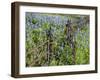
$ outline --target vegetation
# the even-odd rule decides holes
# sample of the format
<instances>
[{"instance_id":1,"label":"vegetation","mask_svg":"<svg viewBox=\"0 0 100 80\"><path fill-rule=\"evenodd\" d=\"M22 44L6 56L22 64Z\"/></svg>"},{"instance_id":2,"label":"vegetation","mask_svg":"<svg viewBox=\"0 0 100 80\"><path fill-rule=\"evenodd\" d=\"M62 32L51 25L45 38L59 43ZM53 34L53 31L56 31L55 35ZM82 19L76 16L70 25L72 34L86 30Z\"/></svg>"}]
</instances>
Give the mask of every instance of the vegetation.
<instances>
[{"instance_id":1,"label":"vegetation","mask_svg":"<svg viewBox=\"0 0 100 80\"><path fill-rule=\"evenodd\" d=\"M42 66L51 66L72 65L89 64L89 16L87 15L78 15L60 14L54 14L38 13L26 12L26 32L26 65L27 67Z\"/></svg>"}]
</instances>

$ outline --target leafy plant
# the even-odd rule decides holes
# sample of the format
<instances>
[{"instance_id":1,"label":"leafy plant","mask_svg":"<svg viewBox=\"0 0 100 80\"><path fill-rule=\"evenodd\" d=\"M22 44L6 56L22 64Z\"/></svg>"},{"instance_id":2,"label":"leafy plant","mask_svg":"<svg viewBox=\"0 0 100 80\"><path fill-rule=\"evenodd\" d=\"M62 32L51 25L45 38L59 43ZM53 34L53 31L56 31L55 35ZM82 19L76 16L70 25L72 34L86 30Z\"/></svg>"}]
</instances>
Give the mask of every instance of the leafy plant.
<instances>
[{"instance_id":1,"label":"leafy plant","mask_svg":"<svg viewBox=\"0 0 100 80\"><path fill-rule=\"evenodd\" d=\"M77 15L61 14L57 14L35 13L27 12L26 15L26 39L25 43L26 47L26 65L27 67L40 66L51 66L64 65L89 64L89 29L89 17L85 15ZM68 27L68 20L71 21Z\"/></svg>"}]
</instances>

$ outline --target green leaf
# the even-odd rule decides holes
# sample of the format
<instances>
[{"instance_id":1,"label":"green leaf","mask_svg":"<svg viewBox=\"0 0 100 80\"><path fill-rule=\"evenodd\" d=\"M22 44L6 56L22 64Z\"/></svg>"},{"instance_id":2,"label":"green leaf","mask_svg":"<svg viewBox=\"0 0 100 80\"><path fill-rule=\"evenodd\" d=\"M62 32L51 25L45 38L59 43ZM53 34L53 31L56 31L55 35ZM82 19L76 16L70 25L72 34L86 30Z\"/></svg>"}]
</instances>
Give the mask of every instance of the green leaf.
<instances>
[{"instance_id":1,"label":"green leaf","mask_svg":"<svg viewBox=\"0 0 100 80\"><path fill-rule=\"evenodd\" d=\"M35 24L39 21L35 19L32 19L32 23Z\"/></svg>"}]
</instances>

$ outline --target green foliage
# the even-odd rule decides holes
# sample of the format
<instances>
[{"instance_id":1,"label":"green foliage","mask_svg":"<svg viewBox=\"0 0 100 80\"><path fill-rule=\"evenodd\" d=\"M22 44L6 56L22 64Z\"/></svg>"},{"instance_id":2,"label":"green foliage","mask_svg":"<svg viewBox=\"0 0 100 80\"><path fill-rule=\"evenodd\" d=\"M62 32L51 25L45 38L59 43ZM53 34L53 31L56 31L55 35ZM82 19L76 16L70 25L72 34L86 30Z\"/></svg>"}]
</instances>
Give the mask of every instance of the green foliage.
<instances>
[{"instance_id":1,"label":"green foliage","mask_svg":"<svg viewBox=\"0 0 100 80\"><path fill-rule=\"evenodd\" d=\"M40 66L50 66L65 65L88 64L89 64L89 25L88 27L89 23L87 25L86 23L80 27L75 23L72 24L73 28L72 27L73 31L71 31L71 35L73 35L70 39L72 40L75 46L75 47L73 50L72 43L67 39L66 39L68 35L66 26L65 25L67 24L62 24L63 22L60 23L59 21L64 21L64 18L66 21L66 16L69 19L73 20L71 21L76 21L80 19L81 16L75 15L66 15L60 14L62 15L52 14L36 14L39 16L37 17L42 16L43 18L44 19L38 18L40 19L34 18L30 19L32 18L28 16L26 16L26 41L25 43L26 47L26 65L27 67ZM53 20L56 16L61 17L58 19L57 17L57 21L50 21ZM48 17L48 16L52 18L46 18L50 20L45 20L44 16ZM75 56L74 57L72 53L75 48L74 54L75 52ZM27 22L28 21L30 21L31 19L31 21L30 25L27 24L30 22ZM76 62L74 63L73 64L73 59ZM57 24L55 23L58 22ZM31 27L34 26L36 27ZM83 20L85 20L84 18ZM79 27L79 31L78 29Z\"/></svg>"},{"instance_id":2,"label":"green foliage","mask_svg":"<svg viewBox=\"0 0 100 80\"><path fill-rule=\"evenodd\" d=\"M84 29L81 30L80 34L77 35L77 43L78 45L77 46L76 52L77 54L76 54L76 62L77 64L88 64L89 63L89 39L88 36L86 34L89 32L88 29L85 28L88 28L86 26L84 26ZM82 35L83 33L84 35ZM85 34L84 33L85 33ZM81 35L82 35L82 36Z\"/></svg>"},{"instance_id":3,"label":"green foliage","mask_svg":"<svg viewBox=\"0 0 100 80\"><path fill-rule=\"evenodd\" d=\"M35 24L39 21L36 19L32 19L32 23Z\"/></svg>"},{"instance_id":4,"label":"green foliage","mask_svg":"<svg viewBox=\"0 0 100 80\"><path fill-rule=\"evenodd\" d=\"M42 27L44 30L48 30L50 28L50 24L46 22L47 23L44 23Z\"/></svg>"}]
</instances>

